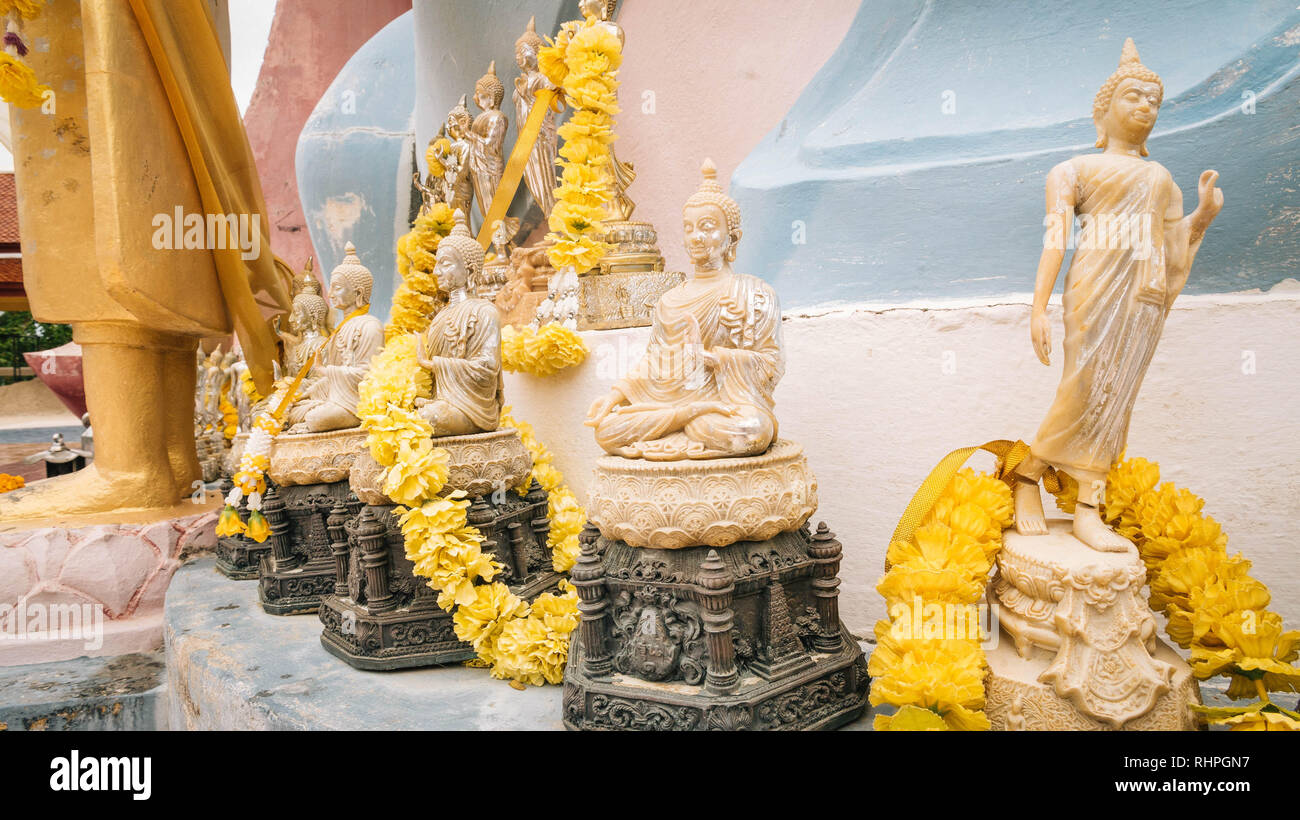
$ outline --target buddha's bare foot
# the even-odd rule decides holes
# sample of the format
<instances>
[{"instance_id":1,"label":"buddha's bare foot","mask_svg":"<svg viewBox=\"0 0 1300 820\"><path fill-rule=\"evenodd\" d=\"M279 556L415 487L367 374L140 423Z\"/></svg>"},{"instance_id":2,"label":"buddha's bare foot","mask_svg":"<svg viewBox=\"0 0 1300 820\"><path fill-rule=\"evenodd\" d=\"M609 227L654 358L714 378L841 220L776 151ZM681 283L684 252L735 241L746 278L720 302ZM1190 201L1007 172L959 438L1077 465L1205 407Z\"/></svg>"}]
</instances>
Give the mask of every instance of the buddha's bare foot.
<instances>
[{"instance_id":1,"label":"buddha's bare foot","mask_svg":"<svg viewBox=\"0 0 1300 820\"><path fill-rule=\"evenodd\" d=\"M1038 484L1024 479L1018 479L1013 492L1014 504L1014 519L1017 532L1021 535L1027 536L1046 535L1048 531Z\"/></svg>"},{"instance_id":2,"label":"buddha's bare foot","mask_svg":"<svg viewBox=\"0 0 1300 820\"><path fill-rule=\"evenodd\" d=\"M143 471L109 476L100 473L94 463L75 473L0 494L0 523L27 519L81 515L153 508L166 508L176 505L181 499L170 469L151 477Z\"/></svg>"},{"instance_id":3,"label":"buddha's bare foot","mask_svg":"<svg viewBox=\"0 0 1300 820\"><path fill-rule=\"evenodd\" d=\"M1103 522L1096 507L1078 503L1074 516L1073 533L1082 542L1093 549L1104 552L1137 552L1132 542L1117 533Z\"/></svg>"}]
</instances>

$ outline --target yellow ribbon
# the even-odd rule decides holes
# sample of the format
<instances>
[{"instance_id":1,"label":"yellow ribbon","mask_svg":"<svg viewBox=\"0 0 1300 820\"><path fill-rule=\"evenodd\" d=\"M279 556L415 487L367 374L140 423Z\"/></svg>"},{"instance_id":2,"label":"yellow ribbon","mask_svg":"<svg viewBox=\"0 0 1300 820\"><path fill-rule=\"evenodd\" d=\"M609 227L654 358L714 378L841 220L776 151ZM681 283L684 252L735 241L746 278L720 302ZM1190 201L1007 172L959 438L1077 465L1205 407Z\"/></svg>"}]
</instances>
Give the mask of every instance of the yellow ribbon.
<instances>
[{"instance_id":1,"label":"yellow ribbon","mask_svg":"<svg viewBox=\"0 0 1300 820\"><path fill-rule=\"evenodd\" d=\"M368 312L370 305L365 305L348 314L332 332L322 345L312 352L293 380L281 401L272 414L277 421L281 419L284 412L291 403L305 376L313 366L318 352L330 343L336 334L352 319Z\"/></svg>"},{"instance_id":2,"label":"yellow ribbon","mask_svg":"<svg viewBox=\"0 0 1300 820\"><path fill-rule=\"evenodd\" d=\"M994 440L982 445L962 448L950 452L934 467L915 493L906 508L891 538L891 544L895 541L910 541L918 528L962 466L976 452L982 450L989 452L1002 461L995 477L1009 483L1014 480L1014 472L1030 454L1030 447L1024 441ZM1055 495L1061 491L1059 476L1053 468L1047 467L1042 477L1043 486ZM886 572L890 565L886 559Z\"/></svg>"},{"instance_id":3,"label":"yellow ribbon","mask_svg":"<svg viewBox=\"0 0 1300 820\"><path fill-rule=\"evenodd\" d=\"M504 218L522 178L527 162L540 131L545 117L556 94L552 89L543 89L537 93L534 104L526 121L520 131L477 238L483 249L488 250L495 223Z\"/></svg>"}]
</instances>

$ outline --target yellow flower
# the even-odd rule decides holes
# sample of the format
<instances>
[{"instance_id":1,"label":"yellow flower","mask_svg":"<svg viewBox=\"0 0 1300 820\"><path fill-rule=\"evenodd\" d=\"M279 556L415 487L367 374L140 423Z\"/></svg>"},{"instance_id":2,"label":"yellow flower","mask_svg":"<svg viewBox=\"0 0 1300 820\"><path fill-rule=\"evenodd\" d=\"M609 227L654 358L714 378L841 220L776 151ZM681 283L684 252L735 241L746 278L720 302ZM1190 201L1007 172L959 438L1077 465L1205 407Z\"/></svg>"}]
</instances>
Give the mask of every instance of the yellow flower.
<instances>
[{"instance_id":1,"label":"yellow flower","mask_svg":"<svg viewBox=\"0 0 1300 820\"><path fill-rule=\"evenodd\" d=\"M227 504L220 515L215 530L216 536L221 537L240 535L247 531L246 525L241 521L237 510L232 506Z\"/></svg>"},{"instance_id":2,"label":"yellow flower","mask_svg":"<svg viewBox=\"0 0 1300 820\"><path fill-rule=\"evenodd\" d=\"M1300 720L1282 712L1268 711L1262 711L1214 721L1214 723L1231 726L1230 731L1300 731Z\"/></svg>"},{"instance_id":3,"label":"yellow flower","mask_svg":"<svg viewBox=\"0 0 1300 820\"><path fill-rule=\"evenodd\" d=\"M944 570L951 569L966 573L974 577L984 577L991 566L984 552L976 542L967 536L955 532L945 524L936 522L918 528L911 542L896 541L890 544L888 558L890 565L905 565L918 569Z\"/></svg>"},{"instance_id":4,"label":"yellow flower","mask_svg":"<svg viewBox=\"0 0 1300 820\"><path fill-rule=\"evenodd\" d=\"M52 91L49 87L40 84L31 68L13 55L0 51L0 97L11 104L24 108L32 108L40 106L44 101L46 93Z\"/></svg>"},{"instance_id":5,"label":"yellow flower","mask_svg":"<svg viewBox=\"0 0 1300 820\"><path fill-rule=\"evenodd\" d=\"M0 493L7 492L24 487L25 485L25 479L21 476L0 473Z\"/></svg>"},{"instance_id":6,"label":"yellow flower","mask_svg":"<svg viewBox=\"0 0 1300 820\"><path fill-rule=\"evenodd\" d=\"M0 17L7 17L13 13L24 20L31 20L39 16L43 3L39 0L0 0Z\"/></svg>"},{"instance_id":7,"label":"yellow flower","mask_svg":"<svg viewBox=\"0 0 1300 820\"><path fill-rule=\"evenodd\" d=\"M266 541L270 533L269 525L264 516L260 510L251 510L248 516L246 531L246 536L250 539L258 543L262 543Z\"/></svg>"},{"instance_id":8,"label":"yellow flower","mask_svg":"<svg viewBox=\"0 0 1300 820\"><path fill-rule=\"evenodd\" d=\"M524 372L538 376L548 376L584 361L589 351L580 337L572 331L552 321L535 332L530 328L518 330L508 326L502 330L502 362L505 369L512 372Z\"/></svg>"},{"instance_id":9,"label":"yellow flower","mask_svg":"<svg viewBox=\"0 0 1300 820\"><path fill-rule=\"evenodd\" d=\"M942 717L936 712L932 710L910 705L904 705L893 715L876 715L873 722L874 731L947 731L949 727Z\"/></svg>"},{"instance_id":10,"label":"yellow flower","mask_svg":"<svg viewBox=\"0 0 1300 820\"><path fill-rule=\"evenodd\" d=\"M1223 634L1219 627L1231 623L1231 619L1241 617L1240 613L1250 610L1261 611L1268 605L1271 597L1266 586L1247 576L1240 578L1215 578L1204 586L1190 590L1188 597L1189 611L1171 609L1167 629L1170 636L1181 645L1186 646L1195 643L1208 647L1224 647Z\"/></svg>"},{"instance_id":11,"label":"yellow flower","mask_svg":"<svg viewBox=\"0 0 1300 820\"><path fill-rule=\"evenodd\" d=\"M917 596L923 601L929 603L948 603L971 604L978 602L984 596L985 584L982 579L973 578L965 569L916 567L895 564L875 587L891 607L900 603L910 607Z\"/></svg>"},{"instance_id":12,"label":"yellow flower","mask_svg":"<svg viewBox=\"0 0 1300 820\"><path fill-rule=\"evenodd\" d=\"M453 615L454 630L458 638L472 645L477 653L484 654L485 648L492 646L506 623L513 619L526 616L529 610L528 604L510 592L506 585L498 582L479 586L474 589L474 601L458 607Z\"/></svg>"},{"instance_id":13,"label":"yellow flower","mask_svg":"<svg viewBox=\"0 0 1300 820\"><path fill-rule=\"evenodd\" d=\"M1189 610L1189 596L1192 590L1203 587L1216 578L1241 578L1246 576L1251 564L1239 555L1229 557L1220 549L1213 547L1190 547L1174 553L1161 564L1159 572L1150 585L1151 594L1150 601L1152 607L1161 611L1173 606L1181 610Z\"/></svg>"},{"instance_id":14,"label":"yellow flower","mask_svg":"<svg viewBox=\"0 0 1300 820\"><path fill-rule=\"evenodd\" d=\"M446 449L435 447L429 438L403 438L398 442L396 462L385 472L383 492L397 504L408 505L418 504L441 491L448 477L449 467L449 455Z\"/></svg>"},{"instance_id":15,"label":"yellow flower","mask_svg":"<svg viewBox=\"0 0 1300 820\"><path fill-rule=\"evenodd\" d=\"M1105 511L1105 520L1112 524L1125 521L1137 500L1149 493L1158 485L1160 475L1158 465L1141 458L1118 461L1110 470L1107 477ZM1127 537L1132 538L1132 533L1122 532Z\"/></svg>"},{"instance_id":16,"label":"yellow flower","mask_svg":"<svg viewBox=\"0 0 1300 820\"><path fill-rule=\"evenodd\" d=\"M413 411L405 410L395 404L389 404L385 414L364 417L363 422L369 433L367 441L372 457L380 464L386 467L393 467L400 457L402 445L407 445L408 450L421 446L418 442L430 440L433 431L429 423ZM418 498L399 503L418 503Z\"/></svg>"},{"instance_id":17,"label":"yellow flower","mask_svg":"<svg viewBox=\"0 0 1300 820\"><path fill-rule=\"evenodd\" d=\"M889 621L882 621L876 627L877 645L871 656L868 667L873 680L870 698L872 704L911 705L934 709L942 716L959 707L969 710L983 710L985 697L984 686L985 663L982 650L976 642L961 640L894 639Z\"/></svg>"},{"instance_id":18,"label":"yellow flower","mask_svg":"<svg viewBox=\"0 0 1300 820\"><path fill-rule=\"evenodd\" d=\"M562 50L557 46L553 45L539 49L538 56L539 69L547 78L552 83L558 87L562 87L568 71Z\"/></svg>"},{"instance_id":19,"label":"yellow flower","mask_svg":"<svg viewBox=\"0 0 1300 820\"><path fill-rule=\"evenodd\" d=\"M569 646L569 633L550 628L544 620L531 616L509 622L502 629L494 648L492 676L500 678L509 678L529 685L561 684Z\"/></svg>"}]
</instances>

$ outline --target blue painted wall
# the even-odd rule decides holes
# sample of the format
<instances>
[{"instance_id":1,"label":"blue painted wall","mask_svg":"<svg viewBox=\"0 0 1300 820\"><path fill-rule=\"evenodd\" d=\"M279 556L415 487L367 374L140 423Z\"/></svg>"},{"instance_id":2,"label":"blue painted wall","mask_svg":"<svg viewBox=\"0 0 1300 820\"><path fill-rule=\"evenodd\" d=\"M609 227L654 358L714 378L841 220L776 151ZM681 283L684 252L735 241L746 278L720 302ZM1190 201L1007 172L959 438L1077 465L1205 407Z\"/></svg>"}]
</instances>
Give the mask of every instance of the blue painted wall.
<instances>
[{"instance_id":1,"label":"blue painted wall","mask_svg":"<svg viewBox=\"0 0 1300 820\"><path fill-rule=\"evenodd\" d=\"M1042 238L1043 184L1048 169L1070 156L1093 150L1092 96L1115 68L1125 36L1134 36L1144 63L1163 76L1166 100L1148 147L1183 189L1186 209L1196 207L1196 178L1205 167L1219 169L1227 205L1208 233L1186 292L1228 291L1270 286L1296 273L1300 254L1300 200L1294 166L1300 150L1300 17L1294 2L1186 0L1156 4L1119 2L1023 3L866 0L844 41L788 114L734 173L731 191L743 207L746 234L738 264L776 284L784 306L956 296L994 296L1031 290Z\"/></svg>"},{"instance_id":2,"label":"blue painted wall","mask_svg":"<svg viewBox=\"0 0 1300 820\"><path fill-rule=\"evenodd\" d=\"M371 313L386 320L398 279L395 260L395 242L407 229L417 203L412 183L414 170L415 48L412 21L413 13L408 12L384 27L350 58L312 112L300 135L295 158L299 193L317 258L317 267L325 276L341 261L347 241L355 243L360 260L375 274Z\"/></svg>"}]
</instances>

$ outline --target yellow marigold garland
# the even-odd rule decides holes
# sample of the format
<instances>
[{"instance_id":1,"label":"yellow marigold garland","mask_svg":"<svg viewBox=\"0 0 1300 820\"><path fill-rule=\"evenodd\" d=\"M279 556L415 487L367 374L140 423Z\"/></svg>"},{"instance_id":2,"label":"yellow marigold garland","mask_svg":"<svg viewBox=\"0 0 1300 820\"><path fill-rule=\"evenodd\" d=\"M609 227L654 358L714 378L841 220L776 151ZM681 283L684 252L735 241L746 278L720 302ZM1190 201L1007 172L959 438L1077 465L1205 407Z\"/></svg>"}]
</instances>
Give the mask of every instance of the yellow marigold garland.
<instances>
[{"instance_id":1,"label":"yellow marigold garland","mask_svg":"<svg viewBox=\"0 0 1300 820\"><path fill-rule=\"evenodd\" d=\"M561 682L570 634L578 622L576 589L561 581L561 594L543 593L530 604L512 594L506 585L494 579L503 568L482 549L483 535L467 522L468 499L459 491L440 496L448 477L448 453L432 443L433 428L414 411L415 399L430 396L431 380L416 359L417 333L426 329L433 313L437 283L432 274L434 253L450 210L441 205L399 243L399 262L408 292L401 303L396 298L385 333L386 343L359 388L358 411L371 454L383 468L383 490L398 506L394 508L403 533L406 556L437 595L438 606L451 613L456 636L473 646L481 661L490 666L493 677L534 685ZM565 572L574 564L578 551L577 536L585 522L585 514L529 425L511 417L506 408L500 424L517 428L534 461L532 476L548 492L549 540L555 571Z\"/></svg>"},{"instance_id":2,"label":"yellow marigold garland","mask_svg":"<svg viewBox=\"0 0 1300 820\"><path fill-rule=\"evenodd\" d=\"M1001 545L1003 529L1011 523L1013 511L1010 489L1003 481L967 468L953 478L910 541L894 541L888 548L889 569L876 588L886 599L890 617L876 625L877 646L870 659L868 670L873 679L870 698L874 706L885 704L899 707L894 715L877 715L874 725L877 730L958 729L987 729L990 723L984 713L986 660L978 639L938 639L912 634L913 610L918 604L974 606L983 598L990 569Z\"/></svg>"},{"instance_id":3,"label":"yellow marigold garland","mask_svg":"<svg viewBox=\"0 0 1300 820\"><path fill-rule=\"evenodd\" d=\"M0 493L7 492L21 488L25 486L25 479L21 476L0 473Z\"/></svg>"},{"instance_id":4,"label":"yellow marigold garland","mask_svg":"<svg viewBox=\"0 0 1300 820\"><path fill-rule=\"evenodd\" d=\"M1222 674L1229 678L1227 696L1233 699L1258 698L1246 707L1193 707L1209 723L1227 725L1233 730L1300 730L1300 714L1270 701L1269 692L1300 692L1300 669L1294 665L1300 655L1300 631L1284 631L1281 616L1266 609L1271 597L1265 585L1247 574L1251 564L1239 554L1228 555L1226 534L1212 517L1203 513L1204 499L1169 482L1160 483L1159 465L1138 457L1117 463L1107 475L1106 502L1101 509L1105 521L1135 543L1147 568L1151 606L1167 616L1167 635L1189 653L1194 676L1203 681ZM1078 488L1068 477L1056 502L1064 511L1073 512Z\"/></svg>"},{"instance_id":5,"label":"yellow marigold garland","mask_svg":"<svg viewBox=\"0 0 1300 820\"><path fill-rule=\"evenodd\" d=\"M575 109L573 114L557 131L564 142L559 151L562 169L560 185L556 189L556 203L549 217L549 239L555 243L547 254L556 271L568 267L580 272L595 268L610 246L604 242L606 207L613 195L610 145L614 142L613 117L619 112L617 95L622 46L617 36L595 17L566 23L552 43L539 51L539 68L561 90L567 103Z\"/></svg>"},{"instance_id":6,"label":"yellow marigold garland","mask_svg":"<svg viewBox=\"0 0 1300 820\"><path fill-rule=\"evenodd\" d=\"M385 331L386 342L403 335L424 330L441 305L435 273L436 250L441 239L449 234L454 224L453 213L446 203L438 203L426 212L418 216L411 230L397 241L397 266L402 279L394 295L388 324Z\"/></svg>"},{"instance_id":7,"label":"yellow marigold garland","mask_svg":"<svg viewBox=\"0 0 1300 820\"><path fill-rule=\"evenodd\" d=\"M33 19L40 15L42 4L36 0L0 0L0 16L6 17L6 30L4 36L4 50L0 54L0 98L13 105L24 108L32 108L40 106L51 91L50 87L40 83L33 70L20 59L28 54L28 49L20 33L23 21Z\"/></svg>"},{"instance_id":8,"label":"yellow marigold garland","mask_svg":"<svg viewBox=\"0 0 1300 820\"><path fill-rule=\"evenodd\" d=\"M522 372L537 376L547 376L582 363L590 351L577 333L555 322L550 322L535 330L527 326L520 330L508 325L502 328L502 357L503 367L510 372Z\"/></svg>"},{"instance_id":9,"label":"yellow marigold garland","mask_svg":"<svg viewBox=\"0 0 1300 820\"><path fill-rule=\"evenodd\" d=\"M1209 722L1230 726L1232 730L1300 730L1300 714L1270 701L1269 692L1300 692L1300 631L1284 631L1281 617L1266 609L1270 599L1267 587L1247 574L1251 562L1226 552L1227 538L1216 521L1202 512L1204 500L1170 483L1160 484L1158 465L1138 457L1117 463L1108 474L1103 517L1117 532L1134 541L1147 568L1151 606L1167 616L1169 637L1191 653L1190 664L1197 679L1205 680L1220 674L1229 676L1228 697L1259 699L1243 708L1192 707ZM987 665L978 641L910 635L912 610L919 604L973 605L982 599L1004 529L1013 522L1012 494L1003 481L965 469L956 475L909 542L891 542L888 555L889 569L876 588L886 600L890 618L876 624L877 645L868 666L873 682L871 703L897 706L895 715L875 717L877 730L988 729L983 683ZM1077 485L1063 474L1057 506L1072 514L1077 498Z\"/></svg>"}]
</instances>

